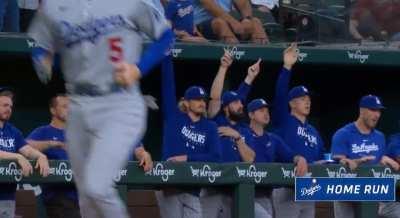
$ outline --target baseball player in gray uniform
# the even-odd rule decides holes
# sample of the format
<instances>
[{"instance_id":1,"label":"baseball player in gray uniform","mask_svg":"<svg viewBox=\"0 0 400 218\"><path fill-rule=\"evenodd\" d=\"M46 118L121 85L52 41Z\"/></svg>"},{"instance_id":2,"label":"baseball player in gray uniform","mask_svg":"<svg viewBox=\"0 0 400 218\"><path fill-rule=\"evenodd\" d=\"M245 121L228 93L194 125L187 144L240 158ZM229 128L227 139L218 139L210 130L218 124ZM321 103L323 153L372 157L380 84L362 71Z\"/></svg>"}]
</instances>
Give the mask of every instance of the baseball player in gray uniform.
<instances>
[{"instance_id":1,"label":"baseball player in gray uniform","mask_svg":"<svg viewBox=\"0 0 400 218\"><path fill-rule=\"evenodd\" d=\"M110 217L123 218L128 217L127 210L114 187L113 179L117 172L126 164L129 154L132 154L132 145L138 143L144 133L147 112L139 85L139 79L149 73L152 68L162 60L172 44L173 34L164 17L149 0L62 0L52 1L42 1L41 7L31 25L28 35L35 40L38 46L32 53L34 66L41 80L45 83L51 79L52 60L55 53L59 53L63 59L61 63L67 90L71 98L66 130L66 139L68 146L68 152L74 173L75 182L78 189L81 212L82 216L86 218ZM154 41L142 52L144 37L150 38Z\"/></svg>"}]
</instances>

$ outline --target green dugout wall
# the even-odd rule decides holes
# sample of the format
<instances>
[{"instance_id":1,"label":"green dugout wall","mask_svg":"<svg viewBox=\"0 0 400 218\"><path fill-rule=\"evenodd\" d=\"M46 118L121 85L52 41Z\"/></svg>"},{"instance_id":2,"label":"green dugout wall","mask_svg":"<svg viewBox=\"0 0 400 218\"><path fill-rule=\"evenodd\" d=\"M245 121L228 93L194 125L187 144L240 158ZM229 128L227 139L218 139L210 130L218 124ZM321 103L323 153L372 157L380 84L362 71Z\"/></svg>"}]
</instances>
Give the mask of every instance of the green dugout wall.
<instances>
[{"instance_id":1,"label":"green dugout wall","mask_svg":"<svg viewBox=\"0 0 400 218\"><path fill-rule=\"evenodd\" d=\"M358 111L358 101L361 96L367 94L376 94L382 97L383 101L387 108L384 112L378 128L388 135L399 131L400 107L399 95L400 67L400 50L391 48L381 49L369 49L359 47L353 44L341 49L326 46L312 47L300 47L300 58L294 69L292 85L304 84L313 91L311 122L319 128L328 148L330 144L330 139L334 131L347 123L356 119ZM199 45L178 43L172 51L175 61L175 67L177 82L177 96L181 96L186 88L191 85L201 85L209 90L219 64L219 59L225 47L232 50L235 56L235 60L227 75L225 87L235 89L246 75L247 67L259 58L263 58L262 71L254 83L249 99L262 97L273 103L275 83L282 64L282 51L288 45L283 43L263 47L250 45L229 46L221 44L213 44ZM51 83L47 86L42 85L38 80L31 66L29 52L35 45L34 41L23 35L0 34L0 85L12 86L17 93L15 110L12 121L26 134L38 125L42 125L48 122L47 102L50 96L58 92L64 92L61 73L56 71L55 77ZM161 116L160 111L151 111L149 118L149 126L145 141L146 146L158 160L160 152ZM142 82L143 93L155 96L161 104L159 68Z\"/></svg>"}]
</instances>

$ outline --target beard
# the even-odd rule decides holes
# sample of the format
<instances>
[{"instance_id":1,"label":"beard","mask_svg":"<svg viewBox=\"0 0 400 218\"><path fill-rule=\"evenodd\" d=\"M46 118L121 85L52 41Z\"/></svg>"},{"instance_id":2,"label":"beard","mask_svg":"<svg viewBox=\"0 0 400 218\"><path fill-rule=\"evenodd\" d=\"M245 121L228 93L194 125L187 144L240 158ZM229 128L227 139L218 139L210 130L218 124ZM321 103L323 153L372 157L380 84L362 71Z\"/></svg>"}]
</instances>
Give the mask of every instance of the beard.
<instances>
[{"instance_id":1,"label":"beard","mask_svg":"<svg viewBox=\"0 0 400 218\"><path fill-rule=\"evenodd\" d=\"M245 116L243 112L236 112L230 111L228 118L233 121L236 122L240 122L240 121L244 120Z\"/></svg>"}]
</instances>

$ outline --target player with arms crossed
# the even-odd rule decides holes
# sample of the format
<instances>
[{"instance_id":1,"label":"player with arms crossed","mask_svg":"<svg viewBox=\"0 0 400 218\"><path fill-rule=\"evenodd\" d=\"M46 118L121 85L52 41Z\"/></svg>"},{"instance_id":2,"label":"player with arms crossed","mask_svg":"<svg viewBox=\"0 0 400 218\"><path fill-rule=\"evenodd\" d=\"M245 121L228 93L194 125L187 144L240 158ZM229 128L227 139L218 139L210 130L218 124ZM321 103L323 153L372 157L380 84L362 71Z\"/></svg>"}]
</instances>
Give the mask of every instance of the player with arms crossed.
<instances>
[{"instance_id":1,"label":"player with arms crossed","mask_svg":"<svg viewBox=\"0 0 400 218\"><path fill-rule=\"evenodd\" d=\"M151 69L163 58L166 51L170 48L173 38L173 34L163 16L150 2L143 0L118 0L111 2L104 0L76 0L68 1L42 1L42 5L33 21L28 34L36 41L38 48L33 49L33 59L35 68L42 81L47 82L51 77L51 65L54 54L58 51L62 58L62 67L67 90L70 96L69 114L67 119L66 134L67 149L74 174L75 182L78 189L80 207L82 216L87 218L102 217L128 217L127 209L118 196L113 179L117 172L127 163L128 157L132 152L132 145L137 144L144 134L147 111L139 86L139 79L149 73ZM142 49L145 35L154 41L143 54Z\"/></svg>"}]
</instances>

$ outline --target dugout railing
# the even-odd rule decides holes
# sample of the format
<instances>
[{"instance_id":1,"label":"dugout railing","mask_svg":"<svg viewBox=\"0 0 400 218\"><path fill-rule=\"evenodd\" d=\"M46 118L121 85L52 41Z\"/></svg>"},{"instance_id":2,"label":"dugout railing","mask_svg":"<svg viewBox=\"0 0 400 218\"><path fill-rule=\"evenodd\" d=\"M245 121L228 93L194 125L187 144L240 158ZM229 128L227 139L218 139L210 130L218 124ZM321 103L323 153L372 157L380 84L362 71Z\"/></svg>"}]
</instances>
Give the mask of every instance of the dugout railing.
<instances>
[{"instance_id":1,"label":"dugout railing","mask_svg":"<svg viewBox=\"0 0 400 218\"><path fill-rule=\"evenodd\" d=\"M126 168L120 171L115 178L121 195L125 200L129 185L144 185L156 188L164 187L197 186L205 187L212 186L228 186L232 187L234 200L233 207L235 218L249 218L254 217L254 198L256 186L293 186L295 177L293 165L273 163L269 164L246 164L238 163L226 164L204 163L177 163L155 162L153 168L150 172L146 173L138 166L136 162L129 162ZM21 183L41 184L50 183L67 184L73 182L73 174L68 161L50 161L50 175L46 178L41 177L36 170L30 177L23 177L17 163L12 161L0 161L0 183ZM383 166L365 167L352 171L340 165L328 164L330 165L311 165L307 176L339 178L344 177L392 177L396 179L400 178L400 173ZM378 206L377 202L357 202L357 217L361 218L376 218Z\"/></svg>"},{"instance_id":2,"label":"dugout railing","mask_svg":"<svg viewBox=\"0 0 400 218\"><path fill-rule=\"evenodd\" d=\"M303 46L300 42L300 47L299 62L306 64L322 64L361 65L400 66L400 51L399 49L400 43L375 42L361 44L357 43L329 44L319 44L317 43L313 46ZM173 58L180 60L219 60L225 49L230 49L236 60L249 61L256 61L259 57L269 62L276 63L282 62L282 52L288 45L288 43L272 43L266 46L255 45L247 44L229 45L218 43L195 44L191 43L176 43L172 50ZM27 55L36 45L34 41L23 34L10 34L0 33L0 54L10 54Z\"/></svg>"}]
</instances>

